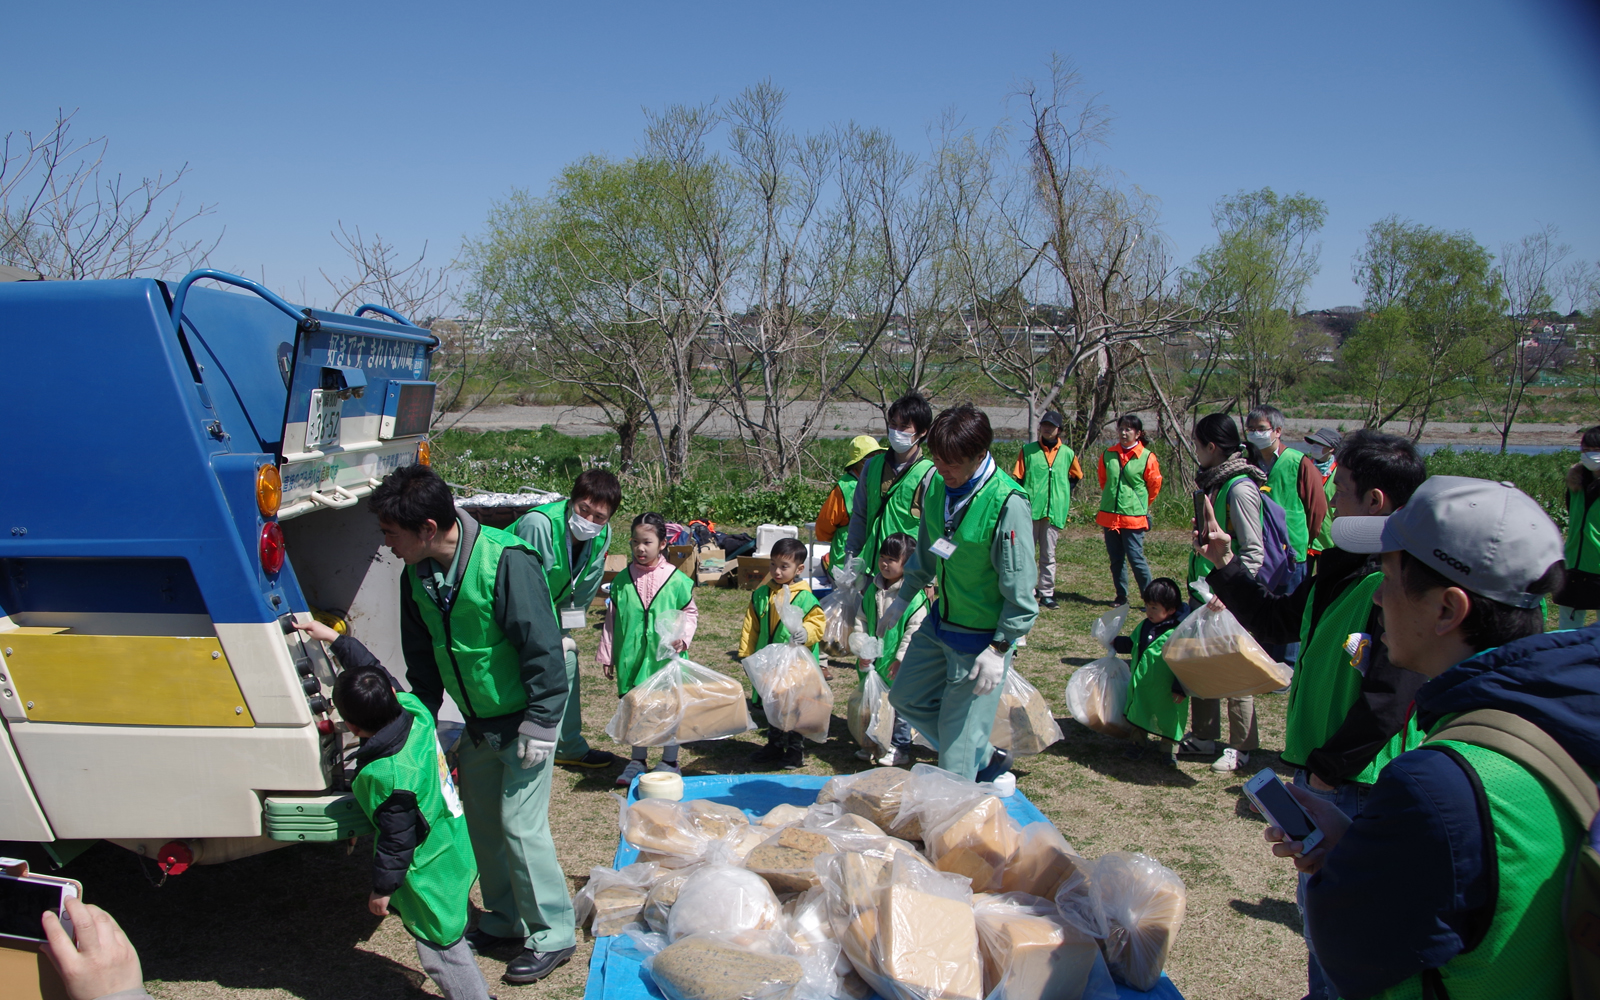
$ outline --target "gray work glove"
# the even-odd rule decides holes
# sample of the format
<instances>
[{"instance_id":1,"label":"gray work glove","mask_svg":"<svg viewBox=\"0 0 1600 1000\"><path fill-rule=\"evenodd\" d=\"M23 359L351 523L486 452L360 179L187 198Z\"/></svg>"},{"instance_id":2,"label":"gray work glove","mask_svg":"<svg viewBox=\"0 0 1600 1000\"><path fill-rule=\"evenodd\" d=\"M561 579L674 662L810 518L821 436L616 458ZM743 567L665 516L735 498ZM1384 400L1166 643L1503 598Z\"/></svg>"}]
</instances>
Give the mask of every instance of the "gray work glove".
<instances>
[{"instance_id":1,"label":"gray work glove","mask_svg":"<svg viewBox=\"0 0 1600 1000\"><path fill-rule=\"evenodd\" d=\"M519 734L516 743L516 752L523 769L529 769L539 766L553 754L555 747L555 742Z\"/></svg>"},{"instance_id":2,"label":"gray work glove","mask_svg":"<svg viewBox=\"0 0 1600 1000\"><path fill-rule=\"evenodd\" d=\"M884 637L889 629L893 627L904 615L910 602L902 596L897 596L879 617L876 632L878 638Z\"/></svg>"}]
</instances>

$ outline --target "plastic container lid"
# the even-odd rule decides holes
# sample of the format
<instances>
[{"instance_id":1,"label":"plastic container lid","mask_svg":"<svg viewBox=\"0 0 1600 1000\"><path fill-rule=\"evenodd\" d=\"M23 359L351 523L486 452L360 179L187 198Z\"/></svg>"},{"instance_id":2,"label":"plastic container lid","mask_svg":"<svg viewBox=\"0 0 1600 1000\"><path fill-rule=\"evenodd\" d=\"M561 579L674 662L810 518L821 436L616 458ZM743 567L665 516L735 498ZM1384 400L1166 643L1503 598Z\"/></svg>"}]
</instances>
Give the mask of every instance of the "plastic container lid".
<instances>
[{"instance_id":1,"label":"plastic container lid","mask_svg":"<svg viewBox=\"0 0 1600 1000\"><path fill-rule=\"evenodd\" d=\"M683 790L683 782L680 775L669 772L648 772L638 778L638 796L642 799L665 799L677 801L682 800Z\"/></svg>"},{"instance_id":2,"label":"plastic container lid","mask_svg":"<svg viewBox=\"0 0 1600 1000\"><path fill-rule=\"evenodd\" d=\"M1008 771L998 776L991 784L995 795L999 797L1004 798L1012 796L1016 790L1016 779L1014 774Z\"/></svg>"}]
</instances>

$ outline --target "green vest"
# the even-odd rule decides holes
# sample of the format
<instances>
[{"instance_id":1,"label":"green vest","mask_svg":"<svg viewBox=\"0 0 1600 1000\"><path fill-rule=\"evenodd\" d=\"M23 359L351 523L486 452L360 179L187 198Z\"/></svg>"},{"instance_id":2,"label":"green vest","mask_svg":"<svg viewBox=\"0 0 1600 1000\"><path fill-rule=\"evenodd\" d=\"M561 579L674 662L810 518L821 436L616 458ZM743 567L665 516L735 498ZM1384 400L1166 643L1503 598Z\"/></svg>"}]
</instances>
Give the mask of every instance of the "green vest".
<instances>
[{"instance_id":1,"label":"green vest","mask_svg":"<svg viewBox=\"0 0 1600 1000\"><path fill-rule=\"evenodd\" d=\"M424 589L415 567L406 567L405 578L431 638L442 682L467 718L490 718L522 711L528 704L522 679L520 657L495 622L493 612L494 590L501 554L507 548L526 547L515 535L500 529L481 525L467 565L462 568L447 617Z\"/></svg>"},{"instance_id":2,"label":"green vest","mask_svg":"<svg viewBox=\"0 0 1600 1000\"><path fill-rule=\"evenodd\" d=\"M1040 444L1035 441L1025 445L1022 450L1024 469L1023 485L1030 501L1031 515L1034 520L1048 519L1057 529L1065 526L1070 506L1070 482L1069 471L1076 454L1063 444L1059 444L1054 463L1048 461Z\"/></svg>"},{"instance_id":3,"label":"green vest","mask_svg":"<svg viewBox=\"0 0 1600 1000\"><path fill-rule=\"evenodd\" d=\"M1233 488L1242 480L1251 478L1244 474L1231 477L1212 498L1214 515L1219 527L1224 531L1228 531L1229 521L1229 509L1228 498ZM1189 583L1204 580L1209 573L1216 568L1209 560L1194 552L1192 545L1189 560ZM1236 556L1238 551L1238 541L1235 537L1230 546ZM1261 516L1264 518L1264 508Z\"/></svg>"},{"instance_id":4,"label":"green vest","mask_svg":"<svg viewBox=\"0 0 1600 1000\"><path fill-rule=\"evenodd\" d=\"M401 887L391 895L390 903L413 936L445 948L461 939L468 919L469 896L477 871L459 799L427 708L410 693L397 693L401 707L414 718L406 742L399 752L370 762L359 770L350 789L368 818L398 790L414 793L418 810L428 826L426 836L416 848Z\"/></svg>"},{"instance_id":5,"label":"green vest","mask_svg":"<svg viewBox=\"0 0 1600 1000\"><path fill-rule=\"evenodd\" d=\"M864 560L869 572L875 572L877 552L882 540L895 533L905 533L915 537L920 518L915 508L918 488L933 467L931 460L923 457L914 462L893 481L884 483L883 473L891 453L886 451L869 457L861 477L861 488L865 490L865 538L860 555ZM923 507L928 506L928 497L922 497Z\"/></svg>"},{"instance_id":6,"label":"green vest","mask_svg":"<svg viewBox=\"0 0 1600 1000\"><path fill-rule=\"evenodd\" d=\"M1291 550L1290 555L1294 561L1301 562L1305 560L1310 539L1306 510L1298 492L1298 478L1301 465L1306 456L1296 449L1286 448L1276 459L1268 475L1268 480L1264 489L1285 511L1287 532Z\"/></svg>"},{"instance_id":7,"label":"green vest","mask_svg":"<svg viewBox=\"0 0 1600 1000\"><path fill-rule=\"evenodd\" d=\"M1345 646L1348 636L1365 631L1372 609L1372 597L1382 583L1382 572L1374 572L1349 587L1324 610L1322 617L1313 624L1312 615L1316 594L1315 585L1307 601L1300 634L1301 652L1291 683L1288 699L1285 744L1281 759L1298 767L1304 767L1311 752L1323 746L1341 726L1359 694L1363 677ZM1395 756L1421 745L1424 734L1417 728L1414 713L1408 716L1405 728L1391 737L1388 743L1353 781L1369 785L1376 781L1380 770ZM1371 649L1357 650L1356 657L1369 656Z\"/></svg>"},{"instance_id":8,"label":"green vest","mask_svg":"<svg viewBox=\"0 0 1600 1000\"><path fill-rule=\"evenodd\" d=\"M886 684L890 684L889 667L893 663L908 624L917 611L925 607L927 603L926 590L918 588L915 595L908 604L901 618L890 626L883 636L883 652L874 663L874 668ZM877 635L878 618L877 599L878 589L875 576L863 591L862 610L867 635ZM858 670L858 681L864 683L867 672Z\"/></svg>"},{"instance_id":9,"label":"green vest","mask_svg":"<svg viewBox=\"0 0 1600 1000\"><path fill-rule=\"evenodd\" d=\"M594 598L593 592L587 595L574 593L575 575L569 563L571 555L570 534L567 525L569 500L565 499L536 507L526 515L540 514L550 522L552 551L540 553L545 565L545 574L553 605L558 609L565 607L584 607ZM610 525L607 524L599 535L582 547L583 563L576 574L578 581L591 574L597 582L601 575L596 566L603 563L610 539Z\"/></svg>"},{"instance_id":10,"label":"green vest","mask_svg":"<svg viewBox=\"0 0 1600 1000\"><path fill-rule=\"evenodd\" d=\"M1542 780L1521 765L1493 751L1446 738L1428 746L1452 748L1467 761L1480 779L1490 808L1498 870L1498 894L1493 917L1484 939L1471 951L1460 953L1437 971L1451 1000L1486 1000L1515 997L1519 1000L1566 1000L1570 995L1562 904L1567 866L1585 832L1553 790ZM1424 995L1421 976L1416 976L1378 995L1385 1000L1416 1000Z\"/></svg>"},{"instance_id":11,"label":"green vest","mask_svg":"<svg viewBox=\"0 0 1600 1000\"><path fill-rule=\"evenodd\" d=\"M789 642L790 636L789 629L772 615L771 584L762 584L752 593L751 607L762 627L755 649L759 650L770 644ZM810 610L819 606L819 601L808 588L795 593L790 603L808 615ZM820 642L810 648L821 664Z\"/></svg>"},{"instance_id":12,"label":"green vest","mask_svg":"<svg viewBox=\"0 0 1600 1000\"><path fill-rule=\"evenodd\" d=\"M1151 452L1147 445L1137 458L1125 463L1121 459L1122 453L1116 449L1108 449L1103 453L1102 460L1106 468L1106 484L1101 496L1100 512L1129 516L1148 516L1150 498L1144 475Z\"/></svg>"},{"instance_id":13,"label":"green vest","mask_svg":"<svg viewBox=\"0 0 1600 1000\"><path fill-rule=\"evenodd\" d=\"M1600 573L1600 501L1590 502L1585 491L1569 490L1569 520L1566 544L1566 567L1590 573Z\"/></svg>"},{"instance_id":14,"label":"green vest","mask_svg":"<svg viewBox=\"0 0 1600 1000\"><path fill-rule=\"evenodd\" d=\"M1177 628L1172 628L1156 637L1135 660L1131 671L1125 717L1131 725L1173 742L1181 741L1185 731L1188 714L1188 698L1174 702L1171 695L1174 677L1163 656L1163 649Z\"/></svg>"},{"instance_id":15,"label":"green vest","mask_svg":"<svg viewBox=\"0 0 1600 1000\"><path fill-rule=\"evenodd\" d=\"M648 609L643 603L630 567L626 567L615 579L612 589L613 617L613 635L612 658L619 697L624 696L641 682L657 673L666 662L656 656L660 642L655 630L659 611L684 609L693 599L694 581L680 571L673 571L654 596Z\"/></svg>"},{"instance_id":16,"label":"green vest","mask_svg":"<svg viewBox=\"0 0 1600 1000\"><path fill-rule=\"evenodd\" d=\"M848 537L848 526L837 528L830 542L829 563L830 567L841 566L845 557ZM839 479L836 484L841 493L847 510L852 510L855 495L859 481L853 476L846 476Z\"/></svg>"},{"instance_id":17,"label":"green vest","mask_svg":"<svg viewBox=\"0 0 1600 1000\"><path fill-rule=\"evenodd\" d=\"M957 546L949 558L939 560L936 572L939 598L938 610L941 620L972 631L992 631L998 624L1004 603L999 590L999 578L992 561L991 548L1005 502L1012 495L1026 496L1018 483L996 465L995 471L970 500L958 519L953 533L946 535L944 517L946 488L942 477L935 477L926 497L923 521L929 539L949 538Z\"/></svg>"}]
</instances>

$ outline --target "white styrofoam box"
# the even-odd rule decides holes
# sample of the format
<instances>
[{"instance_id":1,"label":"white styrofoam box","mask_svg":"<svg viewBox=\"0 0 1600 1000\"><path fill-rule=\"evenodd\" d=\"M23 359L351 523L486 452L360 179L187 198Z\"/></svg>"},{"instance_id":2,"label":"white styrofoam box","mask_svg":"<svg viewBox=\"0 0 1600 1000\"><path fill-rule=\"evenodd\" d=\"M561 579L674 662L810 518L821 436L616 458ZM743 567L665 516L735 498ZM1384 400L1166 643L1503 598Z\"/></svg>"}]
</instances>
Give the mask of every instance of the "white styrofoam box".
<instances>
[{"instance_id":1,"label":"white styrofoam box","mask_svg":"<svg viewBox=\"0 0 1600 1000\"><path fill-rule=\"evenodd\" d=\"M754 555L761 557L770 555L773 544L780 538L798 538L798 527L791 525L762 524L756 528L756 547Z\"/></svg>"}]
</instances>

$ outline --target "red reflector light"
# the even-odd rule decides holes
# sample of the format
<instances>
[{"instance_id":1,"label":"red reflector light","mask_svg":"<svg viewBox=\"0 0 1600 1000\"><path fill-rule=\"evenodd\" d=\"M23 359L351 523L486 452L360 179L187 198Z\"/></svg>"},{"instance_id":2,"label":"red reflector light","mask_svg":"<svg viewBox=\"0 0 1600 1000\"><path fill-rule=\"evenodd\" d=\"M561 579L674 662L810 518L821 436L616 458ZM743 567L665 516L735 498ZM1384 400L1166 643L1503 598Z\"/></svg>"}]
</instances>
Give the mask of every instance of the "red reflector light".
<instances>
[{"instance_id":1,"label":"red reflector light","mask_svg":"<svg viewBox=\"0 0 1600 1000\"><path fill-rule=\"evenodd\" d=\"M263 527L260 538L260 560L263 570L270 575L275 575L280 571L284 563L285 555L283 534L278 523L272 521Z\"/></svg>"}]
</instances>

